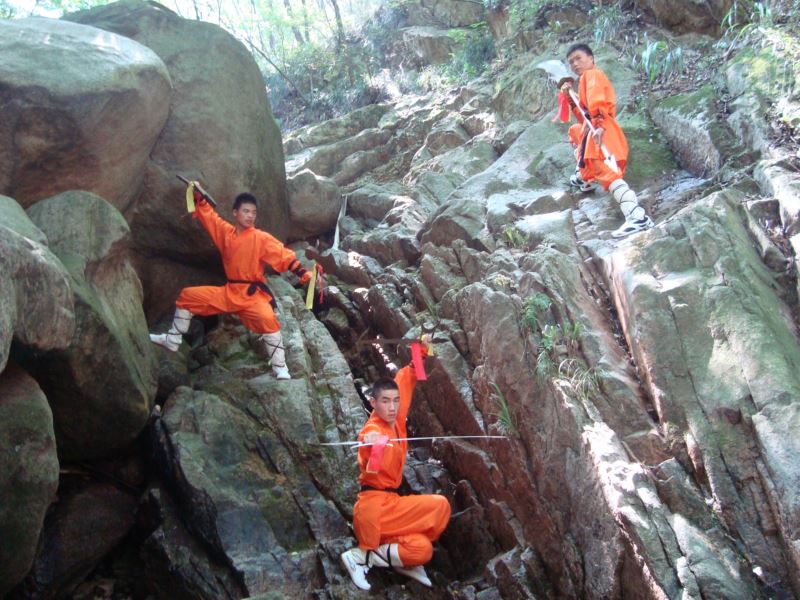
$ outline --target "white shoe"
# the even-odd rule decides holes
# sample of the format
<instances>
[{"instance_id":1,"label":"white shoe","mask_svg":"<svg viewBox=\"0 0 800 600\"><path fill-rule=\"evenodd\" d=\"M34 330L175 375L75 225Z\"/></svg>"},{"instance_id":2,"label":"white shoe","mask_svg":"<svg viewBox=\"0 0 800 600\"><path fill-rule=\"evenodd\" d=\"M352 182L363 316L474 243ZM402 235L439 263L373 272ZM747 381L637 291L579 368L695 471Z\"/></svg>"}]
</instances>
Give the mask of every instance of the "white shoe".
<instances>
[{"instance_id":1,"label":"white shoe","mask_svg":"<svg viewBox=\"0 0 800 600\"><path fill-rule=\"evenodd\" d=\"M366 578L369 569L364 551L356 547L345 552L340 555L340 560L345 569L353 582L359 589L366 590L370 590L370 585Z\"/></svg>"},{"instance_id":2,"label":"white shoe","mask_svg":"<svg viewBox=\"0 0 800 600\"><path fill-rule=\"evenodd\" d=\"M285 365L281 367L273 365L272 367L274 375L275 375L276 379L281 380L290 380L291 376L288 369Z\"/></svg>"},{"instance_id":3,"label":"white shoe","mask_svg":"<svg viewBox=\"0 0 800 600\"><path fill-rule=\"evenodd\" d=\"M636 220L625 221L621 227L612 232L612 237L619 238L627 236L631 234L646 230L654 226L653 220L646 216L644 218Z\"/></svg>"},{"instance_id":4,"label":"white shoe","mask_svg":"<svg viewBox=\"0 0 800 600\"><path fill-rule=\"evenodd\" d=\"M579 191L584 192L588 192L594 190L596 186L593 182L586 182L580 177L578 173L574 173L570 178L569 182L571 186L578 188Z\"/></svg>"},{"instance_id":5,"label":"white shoe","mask_svg":"<svg viewBox=\"0 0 800 600\"><path fill-rule=\"evenodd\" d=\"M432 587L432 583L425 571L423 566L419 565L411 568L401 567L395 567L394 570L398 573L415 580L428 587Z\"/></svg>"},{"instance_id":6,"label":"white shoe","mask_svg":"<svg viewBox=\"0 0 800 600\"><path fill-rule=\"evenodd\" d=\"M150 341L174 352L179 349L182 338L181 333L165 333L161 334L150 334Z\"/></svg>"}]
</instances>

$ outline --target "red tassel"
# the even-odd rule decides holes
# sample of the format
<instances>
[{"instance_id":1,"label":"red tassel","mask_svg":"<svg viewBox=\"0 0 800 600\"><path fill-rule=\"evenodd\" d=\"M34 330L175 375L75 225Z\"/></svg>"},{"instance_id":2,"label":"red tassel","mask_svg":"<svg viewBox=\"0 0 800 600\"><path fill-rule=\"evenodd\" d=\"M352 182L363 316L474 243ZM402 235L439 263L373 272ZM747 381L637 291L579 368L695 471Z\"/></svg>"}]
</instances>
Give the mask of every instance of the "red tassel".
<instances>
[{"instance_id":1,"label":"red tassel","mask_svg":"<svg viewBox=\"0 0 800 600\"><path fill-rule=\"evenodd\" d=\"M564 123L569 122L571 113L570 108L570 104L567 95L563 92L559 92L558 97L558 104L559 110L557 115L557 119Z\"/></svg>"},{"instance_id":2,"label":"red tassel","mask_svg":"<svg viewBox=\"0 0 800 600\"><path fill-rule=\"evenodd\" d=\"M385 435L380 435L375 443L372 444L369 458L366 469L368 473L379 473L385 448L385 447L389 440L389 436Z\"/></svg>"},{"instance_id":3,"label":"red tassel","mask_svg":"<svg viewBox=\"0 0 800 600\"><path fill-rule=\"evenodd\" d=\"M424 367L421 342L414 342L411 346L411 351L412 363L414 367L416 378L419 381L427 381L427 376Z\"/></svg>"}]
</instances>

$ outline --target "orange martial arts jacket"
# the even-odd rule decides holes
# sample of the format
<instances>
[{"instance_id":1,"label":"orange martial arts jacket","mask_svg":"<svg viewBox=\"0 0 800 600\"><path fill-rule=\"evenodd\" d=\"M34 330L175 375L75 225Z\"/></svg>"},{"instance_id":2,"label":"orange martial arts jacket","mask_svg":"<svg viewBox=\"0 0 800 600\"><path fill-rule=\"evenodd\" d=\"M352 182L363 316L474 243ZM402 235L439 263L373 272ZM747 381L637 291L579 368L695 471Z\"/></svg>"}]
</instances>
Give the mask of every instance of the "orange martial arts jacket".
<instances>
[{"instance_id":1,"label":"orange martial arts jacket","mask_svg":"<svg viewBox=\"0 0 800 600\"><path fill-rule=\"evenodd\" d=\"M293 270L303 280L307 273L296 258L296 254L267 232L251 227L237 234L235 226L222 219L207 202L199 202L193 215L209 234L220 252L228 283L224 286L205 286L184 288L175 304L197 315L207 315L223 313L234 313L239 315L245 326L258 333L266 333L279 330L280 326L269 303L273 300L264 288L254 288L249 282L264 282L264 266L269 265L278 272Z\"/></svg>"},{"instance_id":2,"label":"orange martial arts jacket","mask_svg":"<svg viewBox=\"0 0 800 600\"><path fill-rule=\"evenodd\" d=\"M609 178L617 179L622 176L627 159L629 150L626 138L615 118L616 112L616 98L613 86L602 70L595 67L586 71L580 76L578 88L578 96L582 106L588 110L594 128L602 127L605 131L603 135L603 142L616 160L620 169L621 173L615 175L595 173L607 189L607 182L602 180ZM584 160L588 163L604 160L604 156L600 147L594 140L586 127L588 137L584 154ZM573 112L580 123L584 123L584 116L581 110L575 106Z\"/></svg>"}]
</instances>

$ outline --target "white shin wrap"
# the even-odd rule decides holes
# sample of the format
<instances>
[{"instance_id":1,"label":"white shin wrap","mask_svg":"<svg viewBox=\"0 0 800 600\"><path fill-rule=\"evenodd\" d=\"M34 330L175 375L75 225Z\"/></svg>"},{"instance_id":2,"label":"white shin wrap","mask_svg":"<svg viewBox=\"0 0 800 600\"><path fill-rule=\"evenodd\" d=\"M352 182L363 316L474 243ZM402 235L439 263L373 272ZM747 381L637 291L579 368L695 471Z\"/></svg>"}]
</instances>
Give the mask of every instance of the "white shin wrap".
<instances>
[{"instance_id":1,"label":"white shin wrap","mask_svg":"<svg viewBox=\"0 0 800 600\"><path fill-rule=\"evenodd\" d=\"M277 332L262 334L259 338L264 344L269 360L274 368L282 368L286 366L285 358L285 354L281 332Z\"/></svg>"},{"instance_id":2,"label":"white shin wrap","mask_svg":"<svg viewBox=\"0 0 800 600\"><path fill-rule=\"evenodd\" d=\"M643 207L639 206L637 195L623 179L617 179L610 184L609 190L617 201L626 221L638 221L646 218L646 213Z\"/></svg>"},{"instance_id":3,"label":"white shin wrap","mask_svg":"<svg viewBox=\"0 0 800 600\"><path fill-rule=\"evenodd\" d=\"M170 333L177 333L184 334L188 332L191 320L193 315L188 309L176 308L175 314L173 319L173 323L170 329Z\"/></svg>"},{"instance_id":4,"label":"white shin wrap","mask_svg":"<svg viewBox=\"0 0 800 600\"><path fill-rule=\"evenodd\" d=\"M392 544L384 544L375 549L367 552L368 559L368 566L373 567L403 568L404 566L399 556L399 548L397 543Z\"/></svg>"}]
</instances>

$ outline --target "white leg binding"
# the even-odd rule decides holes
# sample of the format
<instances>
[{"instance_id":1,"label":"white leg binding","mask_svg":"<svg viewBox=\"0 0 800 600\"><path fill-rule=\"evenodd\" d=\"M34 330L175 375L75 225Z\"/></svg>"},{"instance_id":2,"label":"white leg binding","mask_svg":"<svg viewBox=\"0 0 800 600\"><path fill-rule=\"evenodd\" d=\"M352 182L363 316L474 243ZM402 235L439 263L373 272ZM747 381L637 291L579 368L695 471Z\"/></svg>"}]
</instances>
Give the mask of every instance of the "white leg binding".
<instances>
[{"instance_id":1,"label":"white leg binding","mask_svg":"<svg viewBox=\"0 0 800 600\"><path fill-rule=\"evenodd\" d=\"M190 311L180 308L176 308L172 324L168 332L161 334L150 334L150 340L154 343L166 348L171 351L177 351L182 341L182 335L188 332L191 320L193 315Z\"/></svg>"},{"instance_id":2,"label":"white leg binding","mask_svg":"<svg viewBox=\"0 0 800 600\"><path fill-rule=\"evenodd\" d=\"M376 549L367 552L367 563L369 567L375 567L392 568L398 573L415 580L428 587L432 587L432 582L428 577L423 566L419 565L412 567L405 567L402 562L399 555L399 548L398 544L383 544Z\"/></svg>"},{"instance_id":3,"label":"white leg binding","mask_svg":"<svg viewBox=\"0 0 800 600\"><path fill-rule=\"evenodd\" d=\"M609 190L618 203L621 211L625 219L625 223L619 228L612 233L612 237L623 237L636 232L645 230L653 226L653 223L646 213L645 209L639 205L638 198L636 194L623 179L617 179L610 184Z\"/></svg>"},{"instance_id":4,"label":"white leg binding","mask_svg":"<svg viewBox=\"0 0 800 600\"><path fill-rule=\"evenodd\" d=\"M277 379L286 380L291 379L285 360L285 354L281 332L277 332L262 334L259 338L263 343L274 373Z\"/></svg>"}]
</instances>

